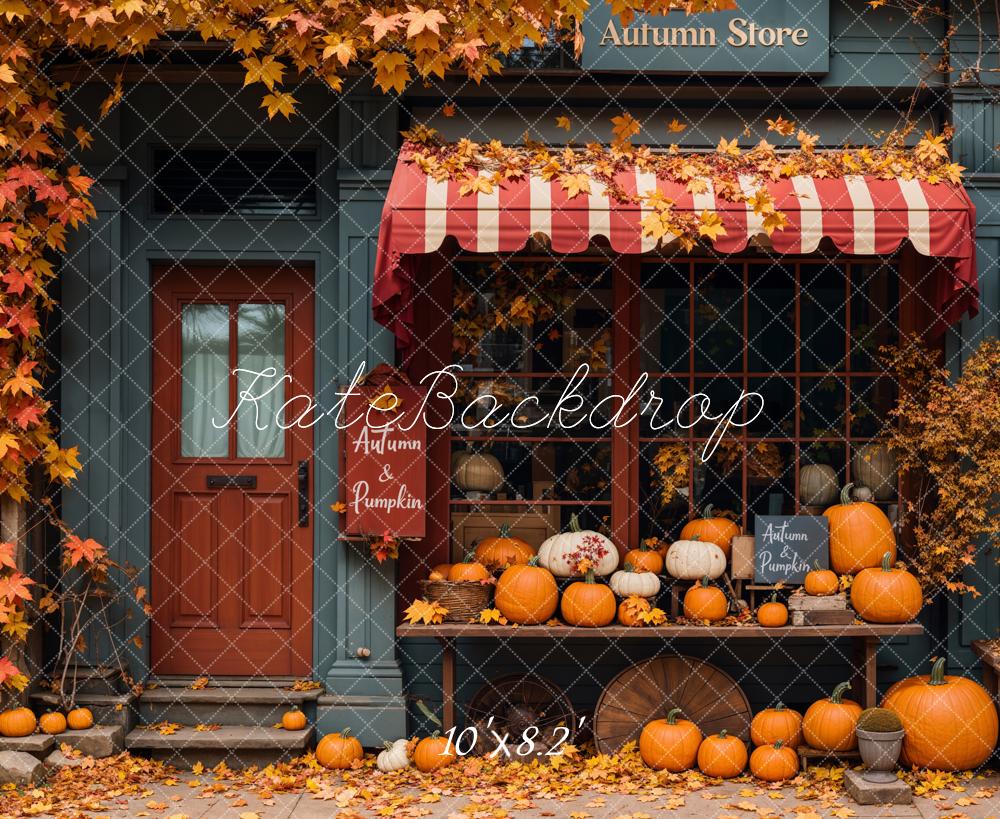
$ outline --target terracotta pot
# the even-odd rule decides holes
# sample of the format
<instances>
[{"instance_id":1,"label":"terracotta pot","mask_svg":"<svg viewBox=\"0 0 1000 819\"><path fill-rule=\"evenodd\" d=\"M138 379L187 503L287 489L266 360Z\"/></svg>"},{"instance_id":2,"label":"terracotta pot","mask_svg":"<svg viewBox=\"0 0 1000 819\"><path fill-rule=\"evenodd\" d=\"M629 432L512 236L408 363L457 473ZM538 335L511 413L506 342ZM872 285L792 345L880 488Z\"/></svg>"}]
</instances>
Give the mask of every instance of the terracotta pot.
<instances>
[{"instance_id":1,"label":"terracotta pot","mask_svg":"<svg viewBox=\"0 0 1000 819\"><path fill-rule=\"evenodd\" d=\"M866 768L862 775L865 780L877 783L889 783L898 779L895 771L900 754L905 731L901 730L890 732L876 732L856 729L859 751Z\"/></svg>"}]
</instances>

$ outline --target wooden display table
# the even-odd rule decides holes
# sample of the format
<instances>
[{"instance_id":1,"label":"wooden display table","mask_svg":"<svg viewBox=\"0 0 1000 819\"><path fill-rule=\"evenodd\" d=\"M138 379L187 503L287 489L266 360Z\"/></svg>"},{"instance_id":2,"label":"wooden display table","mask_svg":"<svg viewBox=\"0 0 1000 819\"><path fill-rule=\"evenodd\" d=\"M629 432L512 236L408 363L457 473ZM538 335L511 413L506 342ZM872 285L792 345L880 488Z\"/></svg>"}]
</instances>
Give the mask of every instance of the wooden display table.
<instances>
[{"instance_id":1,"label":"wooden display table","mask_svg":"<svg viewBox=\"0 0 1000 819\"><path fill-rule=\"evenodd\" d=\"M756 625L716 627L711 626L669 625L654 627L629 627L614 625L601 628L584 628L565 626L513 626L447 623L436 625L402 624L396 628L396 637L435 637L442 645L442 682L444 731L455 725L455 639L578 639L627 638L660 640L666 642L685 639L762 639L769 640L792 639L852 639L864 707L874 707L877 703L876 654L881 640L902 636L918 636L924 631L920 624L886 625L867 624L827 626L786 626L778 628L764 628Z\"/></svg>"}]
</instances>

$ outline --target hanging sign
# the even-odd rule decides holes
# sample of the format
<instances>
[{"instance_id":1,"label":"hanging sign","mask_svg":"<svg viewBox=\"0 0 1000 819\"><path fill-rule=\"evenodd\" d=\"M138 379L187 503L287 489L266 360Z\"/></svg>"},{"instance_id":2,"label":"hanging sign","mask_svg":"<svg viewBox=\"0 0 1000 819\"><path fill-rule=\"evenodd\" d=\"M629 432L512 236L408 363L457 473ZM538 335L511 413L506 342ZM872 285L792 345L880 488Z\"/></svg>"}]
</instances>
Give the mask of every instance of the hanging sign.
<instances>
[{"instance_id":1,"label":"hanging sign","mask_svg":"<svg viewBox=\"0 0 1000 819\"><path fill-rule=\"evenodd\" d=\"M581 68L590 71L664 72L686 74L826 74L829 70L829 38L830 16L829 0L739 0L737 10L686 15L680 11L663 16L637 14L626 26L612 14L612 3L592 3L583 21L584 46L581 58Z\"/></svg>"},{"instance_id":2,"label":"hanging sign","mask_svg":"<svg viewBox=\"0 0 1000 819\"><path fill-rule=\"evenodd\" d=\"M829 552L829 522L825 516L784 516L757 515L754 521L754 582L772 585L780 581L793 584L803 584L807 572L816 567L827 568Z\"/></svg>"},{"instance_id":3,"label":"hanging sign","mask_svg":"<svg viewBox=\"0 0 1000 819\"><path fill-rule=\"evenodd\" d=\"M344 404L344 415L349 421L345 437L345 473L346 533L350 535L380 536L386 533L396 538L423 538L426 532L427 427L420 415L410 410L423 405L426 389L402 384L392 384L390 393L385 392L385 387L360 387L350 394Z\"/></svg>"}]
</instances>

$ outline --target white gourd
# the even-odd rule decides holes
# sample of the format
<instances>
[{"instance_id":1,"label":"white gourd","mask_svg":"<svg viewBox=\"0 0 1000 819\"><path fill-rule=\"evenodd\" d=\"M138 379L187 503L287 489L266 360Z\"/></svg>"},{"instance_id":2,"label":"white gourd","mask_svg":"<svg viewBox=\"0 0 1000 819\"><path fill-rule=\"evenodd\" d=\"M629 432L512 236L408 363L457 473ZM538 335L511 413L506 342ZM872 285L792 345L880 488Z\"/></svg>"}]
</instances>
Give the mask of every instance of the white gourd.
<instances>
[{"instance_id":1,"label":"white gourd","mask_svg":"<svg viewBox=\"0 0 1000 819\"><path fill-rule=\"evenodd\" d=\"M402 738L390 743L386 743L386 748L378 754L376 762L378 769L383 772L389 772L406 768L410 765L411 761L407 752L408 744L408 739Z\"/></svg>"},{"instance_id":2,"label":"white gourd","mask_svg":"<svg viewBox=\"0 0 1000 819\"><path fill-rule=\"evenodd\" d=\"M672 544L667 552L665 563L667 573L673 577L686 580L698 580L705 577L716 579L725 572L726 560L724 552L713 542L693 540L679 540Z\"/></svg>"},{"instance_id":3,"label":"white gourd","mask_svg":"<svg viewBox=\"0 0 1000 819\"><path fill-rule=\"evenodd\" d=\"M588 538L597 538L606 551L604 556L595 561L594 572L596 576L605 576L611 574L618 567L619 557L617 549L611 541L600 533L590 530L581 530L576 514L571 516L569 531L551 536L541 544L538 554L538 563L557 577L570 577L576 574L575 562L567 556L579 550Z\"/></svg>"},{"instance_id":4,"label":"white gourd","mask_svg":"<svg viewBox=\"0 0 1000 819\"><path fill-rule=\"evenodd\" d=\"M633 595L645 598L652 597L660 592L660 581L657 575L651 572L635 572L630 564L626 564L625 568L613 573L609 581L609 585L614 593L623 599Z\"/></svg>"},{"instance_id":5,"label":"white gourd","mask_svg":"<svg viewBox=\"0 0 1000 819\"><path fill-rule=\"evenodd\" d=\"M800 467L799 479L800 499L803 504L811 506L827 506L836 501L839 494L839 489L836 472L831 466L823 464L811 464Z\"/></svg>"}]
</instances>

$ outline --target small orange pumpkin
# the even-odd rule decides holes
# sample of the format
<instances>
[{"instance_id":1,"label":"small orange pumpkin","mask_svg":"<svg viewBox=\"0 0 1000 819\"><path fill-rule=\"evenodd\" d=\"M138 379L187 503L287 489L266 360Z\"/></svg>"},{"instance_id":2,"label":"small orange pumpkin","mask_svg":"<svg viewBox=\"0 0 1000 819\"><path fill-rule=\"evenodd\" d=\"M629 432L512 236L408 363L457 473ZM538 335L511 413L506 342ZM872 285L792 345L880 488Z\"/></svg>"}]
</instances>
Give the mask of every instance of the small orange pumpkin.
<instances>
[{"instance_id":1,"label":"small orange pumpkin","mask_svg":"<svg viewBox=\"0 0 1000 819\"><path fill-rule=\"evenodd\" d=\"M28 707L18 707L0 713L0 735L7 737L24 737L32 734L37 726L37 721L33 712Z\"/></svg>"},{"instance_id":2,"label":"small orange pumpkin","mask_svg":"<svg viewBox=\"0 0 1000 819\"><path fill-rule=\"evenodd\" d=\"M663 571L664 565L664 559L658 551L651 548L644 541L637 549L633 549L627 552L624 557L624 564L632 566L635 571L644 572L651 572L655 574L659 574Z\"/></svg>"},{"instance_id":3,"label":"small orange pumpkin","mask_svg":"<svg viewBox=\"0 0 1000 819\"><path fill-rule=\"evenodd\" d=\"M284 730L297 731L305 729L307 722L305 714L300 709L295 708L285 712L282 716L281 725Z\"/></svg>"},{"instance_id":4,"label":"small orange pumpkin","mask_svg":"<svg viewBox=\"0 0 1000 819\"><path fill-rule=\"evenodd\" d=\"M93 714L89 708L82 707L78 707L69 711L67 715L67 723L70 730L83 730L88 729L93 726L94 722Z\"/></svg>"},{"instance_id":5,"label":"small orange pumpkin","mask_svg":"<svg viewBox=\"0 0 1000 819\"><path fill-rule=\"evenodd\" d=\"M532 556L525 565L519 564L512 565L503 572L497 582L495 593L495 606L508 621L523 625L535 625L543 623L550 619L558 608L559 600L558 588L551 572L539 566L537 556Z\"/></svg>"},{"instance_id":6,"label":"small orange pumpkin","mask_svg":"<svg viewBox=\"0 0 1000 819\"><path fill-rule=\"evenodd\" d=\"M457 755L448 738L441 736L432 736L421 739L414 750L413 762L417 769L423 773L433 772L454 762Z\"/></svg>"},{"instance_id":7,"label":"small orange pumpkin","mask_svg":"<svg viewBox=\"0 0 1000 819\"><path fill-rule=\"evenodd\" d=\"M441 563L434 566L431 571L430 575L439 574L443 579L447 579L448 575L453 564L449 563Z\"/></svg>"},{"instance_id":8,"label":"small orange pumpkin","mask_svg":"<svg viewBox=\"0 0 1000 819\"><path fill-rule=\"evenodd\" d=\"M909 622L916 618L922 608L923 600L921 585L916 577L906 570L892 567L890 553L886 552L883 556L881 567L865 569L858 573L851 587L851 602L858 616L865 621L883 624L900 624Z\"/></svg>"},{"instance_id":9,"label":"small orange pumpkin","mask_svg":"<svg viewBox=\"0 0 1000 819\"><path fill-rule=\"evenodd\" d=\"M318 763L324 767L331 769L343 770L351 767L354 762L363 759L363 750L358 738L349 735L349 728L344 730L326 735L319 741L315 751L315 756Z\"/></svg>"},{"instance_id":10,"label":"small orange pumpkin","mask_svg":"<svg viewBox=\"0 0 1000 819\"><path fill-rule=\"evenodd\" d=\"M752 774L759 779L768 782L778 782L793 779L799 773L799 760L796 751L779 740L773 744L760 746L755 749L750 757L750 769Z\"/></svg>"},{"instance_id":11,"label":"small orange pumpkin","mask_svg":"<svg viewBox=\"0 0 1000 819\"><path fill-rule=\"evenodd\" d=\"M588 569L583 580L572 583L563 593L560 608L563 620L571 626L602 627L614 622L617 607L614 594L608 586L596 583L593 569Z\"/></svg>"},{"instance_id":12,"label":"small orange pumpkin","mask_svg":"<svg viewBox=\"0 0 1000 819\"><path fill-rule=\"evenodd\" d=\"M732 778L740 775L746 767L748 759L748 753L745 743L737 737L728 735L727 729L723 729L717 734L705 738L698 749L697 762L699 770L707 776L719 778Z\"/></svg>"},{"instance_id":13,"label":"small orange pumpkin","mask_svg":"<svg viewBox=\"0 0 1000 819\"><path fill-rule=\"evenodd\" d=\"M650 602L645 598L633 595L623 600L618 607L618 622L622 625L629 627L637 627L645 625L644 621L641 619L641 615L652 610Z\"/></svg>"},{"instance_id":14,"label":"small orange pumpkin","mask_svg":"<svg viewBox=\"0 0 1000 819\"><path fill-rule=\"evenodd\" d=\"M702 734L694 723L685 719L679 719L682 711L678 708L671 709L665 718L651 721L644 726L640 734L639 745L640 756L647 766L656 770L666 770L675 773L691 769L695 766L698 750L702 740Z\"/></svg>"},{"instance_id":15,"label":"small orange pumpkin","mask_svg":"<svg viewBox=\"0 0 1000 819\"><path fill-rule=\"evenodd\" d=\"M777 594L772 594L770 600L759 607L757 613L757 620L760 625L767 628L783 627L787 624L789 615L788 610L785 604L777 600Z\"/></svg>"},{"instance_id":16,"label":"small orange pumpkin","mask_svg":"<svg viewBox=\"0 0 1000 819\"><path fill-rule=\"evenodd\" d=\"M683 600L683 612L686 619L693 620L716 622L725 618L728 612L728 603L724 593L717 587L711 585L707 576L690 588L685 594Z\"/></svg>"},{"instance_id":17,"label":"small orange pumpkin","mask_svg":"<svg viewBox=\"0 0 1000 819\"><path fill-rule=\"evenodd\" d=\"M727 518L713 516L713 507L710 503L704 508L702 517L690 521L681 529L680 540L699 540L716 544L723 552L727 560L730 556L732 539L740 534L740 528L735 522Z\"/></svg>"},{"instance_id":18,"label":"small orange pumpkin","mask_svg":"<svg viewBox=\"0 0 1000 819\"><path fill-rule=\"evenodd\" d=\"M489 570L500 570L516 564L526 564L535 554L535 550L531 545L521 538L511 535L509 524L503 524L500 528L498 535L484 538L477 545L475 551L475 559Z\"/></svg>"},{"instance_id":19,"label":"small orange pumpkin","mask_svg":"<svg viewBox=\"0 0 1000 819\"><path fill-rule=\"evenodd\" d=\"M452 582L480 582L490 577L490 572L480 563L474 560L474 554L470 553L466 557L464 562L454 564L450 567L448 575L448 580Z\"/></svg>"},{"instance_id":20,"label":"small orange pumpkin","mask_svg":"<svg viewBox=\"0 0 1000 819\"><path fill-rule=\"evenodd\" d=\"M804 590L807 595L814 596L829 596L835 594L839 591L839 579L836 573L829 569L821 569L817 563L815 568L806 573L804 580Z\"/></svg>"},{"instance_id":21,"label":"small orange pumpkin","mask_svg":"<svg viewBox=\"0 0 1000 819\"><path fill-rule=\"evenodd\" d=\"M441 572L433 571L428 575L428 580L432 582L438 582L447 581L447 576L440 573Z\"/></svg>"},{"instance_id":22,"label":"small orange pumpkin","mask_svg":"<svg viewBox=\"0 0 1000 819\"><path fill-rule=\"evenodd\" d=\"M890 521L877 505L866 502L853 502L851 495L852 484L848 483L842 490L839 505L830 506L824 513L829 522L829 552L831 567L837 574L855 574L865 568L879 567L883 554L890 552L891 562L895 562L896 550L895 536Z\"/></svg>"},{"instance_id":23,"label":"small orange pumpkin","mask_svg":"<svg viewBox=\"0 0 1000 819\"><path fill-rule=\"evenodd\" d=\"M843 682L836 687L829 698L820 700L810 705L803 718L803 735L806 742L811 748L832 752L842 752L856 749L858 745L856 733L856 726L863 709L857 702L843 699L844 693L850 689L850 682Z\"/></svg>"},{"instance_id":24,"label":"small orange pumpkin","mask_svg":"<svg viewBox=\"0 0 1000 819\"><path fill-rule=\"evenodd\" d=\"M48 712L39 717L39 727L42 732L47 734L54 735L63 733L67 728L67 722L66 718L62 713L56 712Z\"/></svg>"},{"instance_id":25,"label":"small orange pumpkin","mask_svg":"<svg viewBox=\"0 0 1000 819\"><path fill-rule=\"evenodd\" d=\"M750 726L751 740L755 746L770 745L780 741L786 746L796 749L802 742L802 715L796 710L787 708L780 702L773 708L769 708L757 713L753 718Z\"/></svg>"}]
</instances>

